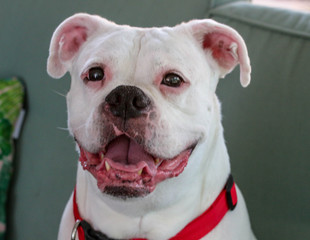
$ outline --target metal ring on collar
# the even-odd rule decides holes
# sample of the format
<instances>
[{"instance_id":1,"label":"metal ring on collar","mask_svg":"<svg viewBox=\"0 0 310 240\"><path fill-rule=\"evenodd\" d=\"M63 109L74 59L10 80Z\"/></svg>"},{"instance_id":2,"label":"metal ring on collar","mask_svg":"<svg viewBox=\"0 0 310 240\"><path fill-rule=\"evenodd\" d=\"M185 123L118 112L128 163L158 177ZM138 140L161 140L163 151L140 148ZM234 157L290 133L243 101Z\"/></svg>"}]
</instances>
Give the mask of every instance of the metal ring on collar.
<instances>
[{"instance_id":1,"label":"metal ring on collar","mask_svg":"<svg viewBox=\"0 0 310 240\"><path fill-rule=\"evenodd\" d=\"M75 240L76 238L78 228L81 222L82 221L78 219L78 221L77 219L72 230L71 236L71 240Z\"/></svg>"}]
</instances>

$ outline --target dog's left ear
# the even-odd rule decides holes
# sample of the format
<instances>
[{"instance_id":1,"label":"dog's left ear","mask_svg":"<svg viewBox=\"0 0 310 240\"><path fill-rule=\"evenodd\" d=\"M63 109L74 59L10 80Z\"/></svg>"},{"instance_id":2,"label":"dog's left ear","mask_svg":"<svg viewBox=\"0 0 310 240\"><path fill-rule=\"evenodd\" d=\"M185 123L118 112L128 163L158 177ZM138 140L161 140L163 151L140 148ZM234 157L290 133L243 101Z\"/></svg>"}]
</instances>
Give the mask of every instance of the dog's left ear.
<instances>
[{"instance_id":1,"label":"dog's left ear","mask_svg":"<svg viewBox=\"0 0 310 240\"><path fill-rule=\"evenodd\" d=\"M242 86L245 87L249 85L250 81L250 76L251 70L250 61L248 55L247 49L243 39L233 28L227 26L210 19L204 20L194 20L187 23L189 24L193 35L198 41L201 46L205 52L210 52L217 65L220 72L220 77L224 78L223 77L234 69L237 64L240 64L240 81Z\"/></svg>"},{"instance_id":2,"label":"dog's left ear","mask_svg":"<svg viewBox=\"0 0 310 240\"><path fill-rule=\"evenodd\" d=\"M91 15L83 13L78 13L68 18L61 23L55 31L52 37L50 45L48 61L47 62L47 71L49 75L55 78L59 78L63 76L70 68L72 60L76 55L84 43L92 37L99 30L102 34L115 24L105 19L95 15Z\"/></svg>"}]
</instances>

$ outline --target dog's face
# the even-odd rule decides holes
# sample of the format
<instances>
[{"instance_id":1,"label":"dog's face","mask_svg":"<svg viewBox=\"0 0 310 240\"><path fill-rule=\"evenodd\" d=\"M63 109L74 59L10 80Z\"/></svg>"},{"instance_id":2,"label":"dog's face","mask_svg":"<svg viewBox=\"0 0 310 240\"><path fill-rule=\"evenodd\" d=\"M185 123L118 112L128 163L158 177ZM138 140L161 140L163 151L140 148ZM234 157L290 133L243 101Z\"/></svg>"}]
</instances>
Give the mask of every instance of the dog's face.
<instances>
[{"instance_id":1,"label":"dog's face","mask_svg":"<svg viewBox=\"0 0 310 240\"><path fill-rule=\"evenodd\" d=\"M72 78L70 91L67 96L68 114L68 123L70 131L76 140L80 150L80 159L82 166L96 178L99 189L104 192L119 197L142 197L152 192L158 183L181 174L188 162L192 152L197 144L208 136L211 118L214 113L214 95L218 79L228 73L240 62L241 82L244 87L249 83L250 66L246 48L242 39L233 29L210 20L193 21L173 27L143 29L117 25L97 16L78 14L63 22L56 30L52 38L48 63L48 73L54 77L61 77L69 70Z\"/></svg>"}]
</instances>

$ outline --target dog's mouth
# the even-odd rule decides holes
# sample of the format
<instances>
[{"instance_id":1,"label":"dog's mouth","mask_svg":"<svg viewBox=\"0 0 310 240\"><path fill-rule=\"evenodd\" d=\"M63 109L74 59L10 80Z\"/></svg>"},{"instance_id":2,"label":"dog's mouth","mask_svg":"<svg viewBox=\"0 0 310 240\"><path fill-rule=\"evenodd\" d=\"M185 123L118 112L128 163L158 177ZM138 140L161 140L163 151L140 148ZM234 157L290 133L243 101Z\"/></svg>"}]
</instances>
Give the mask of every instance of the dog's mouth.
<instances>
[{"instance_id":1,"label":"dog's mouth","mask_svg":"<svg viewBox=\"0 0 310 240\"><path fill-rule=\"evenodd\" d=\"M114 196L126 198L129 197L142 197L152 192L158 183L169 178L175 177L182 173L188 162L188 160L194 147L190 147L171 159L165 159L153 156L144 150L142 146L132 139L124 135L120 135L109 143L104 150L95 154L87 151L80 146L80 161L84 169L89 171L97 180L98 187L101 191Z\"/></svg>"}]
</instances>

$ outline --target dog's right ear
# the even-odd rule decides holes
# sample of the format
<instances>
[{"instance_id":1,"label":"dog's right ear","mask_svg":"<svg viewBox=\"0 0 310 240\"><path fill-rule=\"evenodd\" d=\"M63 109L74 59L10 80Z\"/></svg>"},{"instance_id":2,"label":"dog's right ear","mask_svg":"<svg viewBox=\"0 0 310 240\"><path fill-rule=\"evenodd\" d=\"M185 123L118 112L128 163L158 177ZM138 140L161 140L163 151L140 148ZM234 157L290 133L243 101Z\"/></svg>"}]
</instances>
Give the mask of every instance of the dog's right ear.
<instances>
[{"instance_id":1,"label":"dog's right ear","mask_svg":"<svg viewBox=\"0 0 310 240\"><path fill-rule=\"evenodd\" d=\"M80 13L70 17L61 23L55 31L52 37L49 50L49 55L47 63L47 71L50 76L55 78L59 78L63 76L70 68L72 60L79 50L84 43L97 31L106 24L111 23L108 21L98 16Z\"/></svg>"},{"instance_id":2,"label":"dog's right ear","mask_svg":"<svg viewBox=\"0 0 310 240\"><path fill-rule=\"evenodd\" d=\"M220 77L223 78L227 74L231 72L239 63L240 66L240 81L242 86L245 87L249 85L251 77L251 70L250 61L248 55L248 51L243 39L236 30L226 25L222 24L210 19L206 19L204 20L193 20L187 23L190 27L193 35L201 46L205 53L210 54L215 61L218 67L220 73Z\"/></svg>"}]
</instances>

